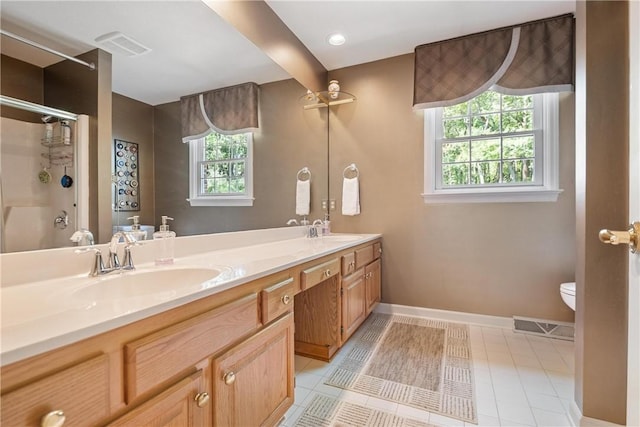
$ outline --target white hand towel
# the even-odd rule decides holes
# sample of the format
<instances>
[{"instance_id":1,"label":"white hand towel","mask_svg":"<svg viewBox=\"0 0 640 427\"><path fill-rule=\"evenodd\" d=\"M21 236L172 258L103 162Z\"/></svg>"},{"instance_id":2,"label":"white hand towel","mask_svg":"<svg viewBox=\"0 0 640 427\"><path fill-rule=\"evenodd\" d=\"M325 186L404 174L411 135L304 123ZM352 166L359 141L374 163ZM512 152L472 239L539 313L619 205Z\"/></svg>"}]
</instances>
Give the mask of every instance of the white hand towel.
<instances>
[{"instance_id":1,"label":"white hand towel","mask_svg":"<svg viewBox=\"0 0 640 427\"><path fill-rule=\"evenodd\" d=\"M343 215L354 216L360 214L359 191L359 181L357 177L353 178L344 178L343 183L343 189L342 212Z\"/></svg>"},{"instance_id":2,"label":"white hand towel","mask_svg":"<svg viewBox=\"0 0 640 427\"><path fill-rule=\"evenodd\" d=\"M297 180L296 189L296 215L304 216L309 215L310 209L310 180Z\"/></svg>"}]
</instances>

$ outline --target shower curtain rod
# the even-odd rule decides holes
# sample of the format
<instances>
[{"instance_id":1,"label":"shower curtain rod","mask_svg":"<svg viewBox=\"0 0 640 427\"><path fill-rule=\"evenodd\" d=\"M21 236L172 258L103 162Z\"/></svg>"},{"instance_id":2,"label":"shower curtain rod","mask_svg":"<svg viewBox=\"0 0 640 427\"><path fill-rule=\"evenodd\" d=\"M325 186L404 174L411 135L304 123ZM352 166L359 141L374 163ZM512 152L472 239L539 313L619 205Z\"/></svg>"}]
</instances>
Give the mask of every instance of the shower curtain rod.
<instances>
[{"instance_id":1,"label":"shower curtain rod","mask_svg":"<svg viewBox=\"0 0 640 427\"><path fill-rule=\"evenodd\" d=\"M78 116L76 114L62 110L49 107L34 103L3 95L0 95L0 105L7 106L44 115L50 115L62 119L77 121Z\"/></svg>"},{"instance_id":2,"label":"shower curtain rod","mask_svg":"<svg viewBox=\"0 0 640 427\"><path fill-rule=\"evenodd\" d=\"M38 43L12 33L5 30L0 30L1 34L19 41L34 47L45 51L58 56L85 66L92 70L96 69L95 63L89 63L47 47Z\"/></svg>"}]
</instances>

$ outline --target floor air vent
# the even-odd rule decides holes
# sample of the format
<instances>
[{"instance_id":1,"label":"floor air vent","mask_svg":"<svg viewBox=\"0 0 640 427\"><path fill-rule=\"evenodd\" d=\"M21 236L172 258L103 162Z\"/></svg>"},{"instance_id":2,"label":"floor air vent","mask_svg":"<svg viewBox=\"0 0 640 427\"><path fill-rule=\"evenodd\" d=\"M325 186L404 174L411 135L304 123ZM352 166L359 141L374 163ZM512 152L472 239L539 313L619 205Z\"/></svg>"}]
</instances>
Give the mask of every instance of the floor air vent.
<instances>
[{"instance_id":1,"label":"floor air vent","mask_svg":"<svg viewBox=\"0 0 640 427\"><path fill-rule=\"evenodd\" d=\"M555 321L514 316L514 331L522 333L573 341L574 339L574 324L572 323Z\"/></svg>"}]
</instances>

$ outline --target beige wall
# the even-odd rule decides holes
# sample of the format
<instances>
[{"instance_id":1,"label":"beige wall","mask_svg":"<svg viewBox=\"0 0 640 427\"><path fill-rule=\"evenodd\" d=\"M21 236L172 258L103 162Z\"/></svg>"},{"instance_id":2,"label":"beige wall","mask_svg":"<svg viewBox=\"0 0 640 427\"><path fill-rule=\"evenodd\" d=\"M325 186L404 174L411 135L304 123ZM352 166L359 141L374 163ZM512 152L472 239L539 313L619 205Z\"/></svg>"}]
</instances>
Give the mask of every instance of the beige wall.
<instances>
[{"instance_id":1,"label":"beige wall","mask_svg":"<svg viewBox=\"0 0 640 427\"><path fill-rule=\"evenodd\" d=\"M155 207L156 223L162 214L175 218L172 228L180 235L186 235L284 226L287 219L295 217L295 184L297 171L306 165L312 171L311 208L311 219L323 218L320 201L327 196L327 109L304 110L298 100L305 93L305 89L293 79L260 85L260 130L254 134L254 205L250 207L191 207L186 200L189 194L189 184L188 145L181 142L180 125L180 106L178 102L155 106Z\"/></svg>"},{"instance_id":2,"label":"beige wall","mask_svg":"<svg viewBox=\"0 0 640 427\"><path fill-rule=\"evenodd\" d=\"M0 86L0 94L39 104L43 104L44 100L43 69L34 65L27 63L5 55L0 55L0 67L1 71ZM1 110L2 117L38 123L41 123L41 115L25 111L3 106Z\"/></svg>"},{"instance_id":3,"label":"beige wall","mask_svg":"<svg viewBox=\"0 0 640 427\"><path fill-rule=\"evenodd\" d=\"M472 204L425 205L420 195L423 191L423 113L412 111L413 53L331 72L329 77L339 79L342 89L358 97L355 103L332 107L330 118L330 194L338 200L338 209L331 214L333 230L347 232L379 232L384 234L383 283L382 302L500 316L516 315L565 321L573 321L573 312L564 305L559 294L559 283L574 280L575 246L573 94L561 95L560 168L560 185L564 190L556 203ZM341 216L340 209L342 170L353 161L358 165L361 179L361 215L354 217Z\"/></svg>"},{"instance_id":4,"label":"beige wall","mask_svg":"<svg viewBox=\"0 0 640 427\"><path fill-rule=\"evenodd\" d=\"M98 242L106 242L111 236L111 179L110 154L112 123L111 118L112 108L111 99L112 95L111 84L111 54L99 49L94 50L78 56L78 58L96 65L95 71L71 61L62 61L44 69L44 105L90 116L89 121L89 173L90 177L89 188L89 227Z\"/></svg>"},{"instance_id":5,"label":"beige wall","mask_svg":"<svg viewBox=\"0 0 640 427\"><path fill-rule=\"evenodd\" d=\"M140 211L112 212L113 225L127 225L133 223L126 218L139 214L141 224L154 225L154 134L153 130L154 116L154 108L148 104L114 93L112 98L113 114L112 112L113 140L117 139L138 144L138 162L140 206ZM113 150L111 158L113 168ZM111 148L113 149L113 141Z\"/></svg>"},{"instance_id":6,"label":"beige wall","mask_svg":"<svg viewBox=\"0 0 640 427\"><path fill-rule=\"evenodd\" d=\"M628 272L628 248L622 246L614 247L600 243L597 236L600 229L606 228L622 230L628 225L628 119L628 6L626 2L578 2L577 17L577 79L576 92L579 103L576 112L577 131L576 193L578 250L577 265L576 366L576 401L584 416L625 425L626 415Z\"/></svg>"}]
</instances>

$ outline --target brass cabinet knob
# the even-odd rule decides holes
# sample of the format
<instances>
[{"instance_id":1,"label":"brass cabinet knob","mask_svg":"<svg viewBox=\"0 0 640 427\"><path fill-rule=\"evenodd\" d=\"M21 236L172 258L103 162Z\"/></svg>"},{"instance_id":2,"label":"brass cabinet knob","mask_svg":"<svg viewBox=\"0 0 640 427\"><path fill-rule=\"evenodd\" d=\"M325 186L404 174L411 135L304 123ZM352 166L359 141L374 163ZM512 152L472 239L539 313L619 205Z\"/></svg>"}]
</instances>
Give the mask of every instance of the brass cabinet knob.
<instances>
[{"instance_id":1,"label":"brass cabinet knob","mask_svg":"<svg viewBox=\"0 0 640 427\"><path fill-rule=\"evenodd\" d=\"M284 295L281 299L282 303L286 305L288 305L290 303L291 299L292 298L288 295Z\"/></svg>"},{"instance_id":2,"label":"brass cabinet knob","mask_svg":"<svg viewBox=\"0 0 640 427\"><path fill-rule=\"evenodd\" d=\"M66 417L63 411L59 410L55 410L48 413L42 417L41 422L41 427L61 427L65 423Z\"/></svg>"},{"instance_id":3,"label":"brass cabinet knob","mask_svg":"<svg viewBox=\"0 0 640 427\"><path fill-rule=\"evenodd\" d=\"M223 382L224 380L225 384L230 385L234 383L236 378L235 373L232 371L230 371L223 376Z\"/></svg>"},{"instance_id":4,"label":"brass cabinet knob","mask_svg":"<svg viewBox=\"0 0 640 427\"><path fill-rule=\"evenodd\" d=\"M331 275L331 270L329 269L327 269L324 274L325 274L326 277L330 277Z\"/></svg>"},{"instance_id":5,"label":"brass cabinet knob","mask_svg":"<svg viewBox=\"0 0 640 427\"><path fill-rule=\"evenodd\" d=\"M210 400L210 396L205 392L201 392L196 395L194 400L195 400L198 407L201 408L205 407L209 402Z\"/></svg>"}]
</instances>

